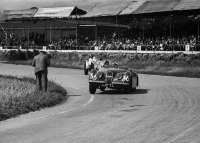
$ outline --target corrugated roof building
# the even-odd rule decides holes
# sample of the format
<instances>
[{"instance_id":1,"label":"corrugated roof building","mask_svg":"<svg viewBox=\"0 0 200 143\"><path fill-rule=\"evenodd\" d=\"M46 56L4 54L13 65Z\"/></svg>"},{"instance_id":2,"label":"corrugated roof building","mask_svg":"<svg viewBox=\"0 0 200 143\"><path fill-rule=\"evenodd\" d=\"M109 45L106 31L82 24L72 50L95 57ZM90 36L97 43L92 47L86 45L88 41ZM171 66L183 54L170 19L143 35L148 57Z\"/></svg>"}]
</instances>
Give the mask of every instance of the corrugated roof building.
<instances>
[{"instance_id":1,"label":"corrugated roof building","mask_svg":"<svg viewBox=\"0 0 200 143\"><path fill-rule=\"evenodd\" d=\"M107 16L114 16L120 14L121 11L126 8L131 4L130 2L126 3L128 2L124 2L122 3L110 4L102 5L98 5L94 7L94 8L85 15L83 16L86 17L92 17Z\"/></svg>"},{"instance_id":2,"label":"corrugated roof building","mask_svg":"<svg viewBox=\"0 0 200 143\"><path fill-rule=\"evenodd\" d=\"M165 12L173 11L173 8L182 0L153 0L151 1L147 1L141 5L142 6L138 8L134 13L135 14L143 14L150 13Z\"/></svg>"},{"instance_id":3,"label":"corrugated roof building","mask_svg":"<svg viewBox=\"0 0 200 143\"><path fill-rule=\"evenodd\" d=\"M29 9L15 10L5 10L1 13L0 14L0 20L4 20L17 19L29 18L33 17L35 13L36 13L38 9L36 8L32 8L34 9Z\"/></svg>"},{"instance_id":4,"label":"corrugated roof building","mask_svg":"<svg viewBox=\"0 0 200 143\"><path fill-rule=\"evenodd\" d=\"M177 4L173 9L174 10L195 10L199 9L200 11L200 0L183 0Z\"/></svg>"},{"instance_id":5,"label":"corrugated roof building","mask_svg":"<svg viewBox=\"0 0 200 143\"><path fill-rule=\"evenodd\" d=\"M53 8L39 8L38 10L33 17L42 18L47 18L45 17L52 18L64 18L68 17L72 15L83 15L87 13L85 11L80 9L76 7L55 7Z\"/></svg>"},{"instance_id":6,"label":"corrugated roof building","mask_svg":"<svg viewBox=\"0 0 200 143\"><path fill-rule=\"evenodd\" d=\"M134 1L130 4L124 9L121 11L119 15L125 15L132 14L140 7L148 0L140 0L138 1Z\"/></svg>"}]
</instances>

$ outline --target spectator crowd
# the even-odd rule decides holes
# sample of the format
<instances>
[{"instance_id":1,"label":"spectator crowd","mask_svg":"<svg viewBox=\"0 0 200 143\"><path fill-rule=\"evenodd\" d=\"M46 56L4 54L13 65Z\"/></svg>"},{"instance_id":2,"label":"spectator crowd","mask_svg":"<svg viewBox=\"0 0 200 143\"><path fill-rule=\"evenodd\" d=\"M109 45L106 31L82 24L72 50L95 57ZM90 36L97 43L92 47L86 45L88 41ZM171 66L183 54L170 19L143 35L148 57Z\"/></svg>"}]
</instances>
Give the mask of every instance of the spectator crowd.
<instances>
[{"instance_id":1,"label":"spectator crowd","mask_svg":"<svg viewBox=\"0 0 200 143\"><path fill-rule=\"evenodd\" d=\"M75 50L73 49L82 50L86 49L89 50L137 50L137 47L140 46L141 50L145 50L154 51L154 50L161 51L183 51L185 50L185 46L187 45L191 48L189 49L196 51L196 50L200 50L198 46L199 42L198 38L193 35L192 36L186 37L175 38L165 37L149 38L142 40L144 39L138 38L134 39L128 38L116 38L114 37L110 38L102 37L104 38L99 38L96 40L79 40L78 44L75 39L67 39L59 40L58 42L52 41L51 45L50 43L49 45L49 49L58 50ZM88 37L85 38L88 39Z\"/></svg>"},{"instance_id":2,"label":"spectator crowd","mask_svg":"<svg viewBox=\"0 0 200 143\"><path fill-rule=\"evenodd\" d=\"M30 32L28 38L27 36L17 35L17 36L12 33L10 33L10 34L3 37L0 37L0 46L5 47L9 49L21 47L28 47L39 46L43 46L45 43L45 35L44 31L43 33L38 33L37 31L35 32Z\"/></svg>"},{"instance_id":3,"label":"spectator crowd","mask_svg":"<svg viewBox=\"0 0 200 143\"><path fill-rule=\"evenodd\" d=\"M137 46L141 46L141 50L155 51L184 51L186 45L189 45L190 49L195 51L199 51L199 37L194 36L194 35L189 36L175 37L177 38L169 37L164 37L148 38L144 39L138 38L126 38L124 37L120 38L116 38L116 35L113 36L107 39L105 35L103 38L99 38L96 40L91 40L87 37L83 39L78 39L77 43L75 37L64 37L64 38L57 41L52 41L48 44L45 43L45 33L31 32L30 34L29 32L29 37L23 36L16 36L12 33L9 35L0 38L0 46L2 47L6 46L8 48L15 48L20 47L31 48L39 46L46 46L51 50L82 50L86 49L95 50L137 50Z\"/></svg>"},{"instance_id":4,"label":"spectator crowd","mask_svg":"<svg viewBox=\"0 0 200 143\"><path fill-rule=\"evenodd\" d=\"M142 50L150 50L148 51L155 50L164 50L169 51L173 50L180 51L185 49L185 45L190 45L190 46L194 51L197 44L197 38L194 36L189 36L191 37L173 38L167 37L151 38L143 39L139 38L135 39L126 38L116 39L113 38L108 40L104 39L99 39L95 41L93 45L97 48L95 49L106 50L136 50L137 48L137 46L141 46Z\"/></svg>"}]
</instances>

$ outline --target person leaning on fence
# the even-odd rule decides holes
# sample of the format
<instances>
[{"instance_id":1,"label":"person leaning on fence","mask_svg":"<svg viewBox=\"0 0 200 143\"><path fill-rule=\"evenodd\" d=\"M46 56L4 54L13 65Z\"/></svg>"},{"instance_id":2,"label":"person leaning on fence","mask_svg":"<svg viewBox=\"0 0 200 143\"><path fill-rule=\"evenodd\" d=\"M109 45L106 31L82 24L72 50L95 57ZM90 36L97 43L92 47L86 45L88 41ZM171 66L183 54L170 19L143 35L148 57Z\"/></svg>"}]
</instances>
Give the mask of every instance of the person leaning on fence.
<instances>
[{"instance_id":1,"label":"person leaning on fence","mask_svg":"<svg viewBox=\"0 0 200 143\"><path fill-rule=\"evenodd\" d=\"M48 56L44 51L40 51L38 55L36 55L33 59L32 66L35 67L34 72L36 76L37 86L39 91L45 91L46 93L47 89L47 85L48 79L47 81L48 68L50 65L50 60Z\"/></svg>"}]
</instances>

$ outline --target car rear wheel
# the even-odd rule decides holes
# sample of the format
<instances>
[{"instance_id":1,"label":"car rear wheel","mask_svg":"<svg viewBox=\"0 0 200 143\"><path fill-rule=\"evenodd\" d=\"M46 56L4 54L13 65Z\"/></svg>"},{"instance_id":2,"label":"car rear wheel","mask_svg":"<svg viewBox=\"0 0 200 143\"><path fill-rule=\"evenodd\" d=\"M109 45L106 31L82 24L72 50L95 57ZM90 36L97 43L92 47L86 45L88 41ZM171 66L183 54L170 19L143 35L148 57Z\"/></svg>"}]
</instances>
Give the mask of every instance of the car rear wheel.
<instances>
[{"instance_id":1,"label":"car rear wheel","mask_svg":"<svg viewBox=\"0 0 200 143\"><path fill-rule=\"evenodd\" d=\"M136 79L137 79L136 84L137 87L138 85L138 81L139 83L138 79L138 75ZM132 88L133 91L137 90L136 89L136 87Z\"/></svg>"},{"instance_id":2,"label":"car rear wheel","mask_svg":"<svg viewBox=\"0 0 200 143\"><path fill-rule=\"evenodd\" d=\"M126 86L128 87L124 88L124 92L127 94L128 94L132 91L131 90L130 86Z\"/></svg>"},{"instance_id":3,"label":"car rear wheel","mask_svg":"<svg viewBox=\"0 0 200 143\"><path fill-rule=\"evenodd\" d=\"M96 88L93 84L92 86L92 83L89 83L89 90L90 94L95 94L96 90Z\"/></svg>"},{"instance_id":4,"label":"car rear wheel","mask_svg":"<svg viewBox=\"0 0 200 143\"><path fill-rule=\"evenodd\" d=\"M139 79L137 75L137 86L139 86Z\"/></svg>"}]
</instances>

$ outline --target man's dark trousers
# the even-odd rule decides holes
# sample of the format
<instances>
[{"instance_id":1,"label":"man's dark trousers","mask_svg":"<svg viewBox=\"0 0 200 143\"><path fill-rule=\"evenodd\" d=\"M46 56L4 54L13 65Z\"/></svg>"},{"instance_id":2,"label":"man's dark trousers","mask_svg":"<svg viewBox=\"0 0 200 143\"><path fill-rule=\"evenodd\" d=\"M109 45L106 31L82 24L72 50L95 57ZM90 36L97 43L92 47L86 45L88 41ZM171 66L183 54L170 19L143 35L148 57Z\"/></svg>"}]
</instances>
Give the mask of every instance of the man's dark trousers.
<instances>
[{"instance_id":1,"label":"man's dark trousers","mask_svg":"<svg viewBox=\"0 0 200 143\"><path fill-rule=\"evenodd\" d=\"M37 85L39 89L39 91L45 91L46 93L47 89L47 82L48 84L47 77L47 72L45 71L37 71L39 72L35 73L36 77Z\"/></svg>"},{"instance_id":2,"label":"man's dark trousers","mask_svg":"<svg viewBox=\"0 0 200 143\"><path fill-rule=\"evenodd\" d=\"M32 66L35 67L34 72L35 73L37 82L38 90L46 92L47 90L47 78L48 70L48 66L50 66L50 61L46 54L42 51L40 51L40 53L36 56L33 58Z\"/></svg>"}]
</instances>

